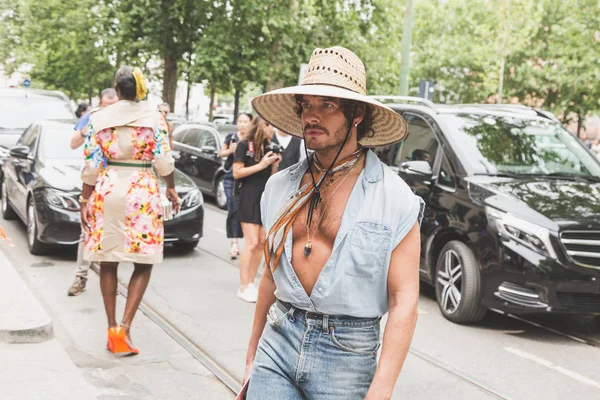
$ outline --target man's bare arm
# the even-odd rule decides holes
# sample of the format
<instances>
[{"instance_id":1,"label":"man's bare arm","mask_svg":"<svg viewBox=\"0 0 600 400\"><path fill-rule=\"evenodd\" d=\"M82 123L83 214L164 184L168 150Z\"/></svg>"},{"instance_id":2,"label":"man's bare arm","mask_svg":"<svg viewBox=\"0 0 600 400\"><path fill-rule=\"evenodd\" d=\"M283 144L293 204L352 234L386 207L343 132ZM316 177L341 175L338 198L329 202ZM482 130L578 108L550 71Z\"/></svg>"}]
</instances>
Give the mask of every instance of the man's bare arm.
<instances>
[{"instance_id":1,"label":"man's bare arm","mask_svg":"<svg viewBox=\"0 0 600 400\"><path fill-rule=\"evenodd\" d=\"M87 132L87 127L82 130L75 130L72 136L71 141L71 149L75 149L79 147L84 144L85 140L86 130Z\"/></svg>"},{"instance_id":2,"label":"man's bare arm","mask_svg":"<svg viewBox=\"0 0 600 400\"><path fill-rule=\"evenodd\" d=\"M270 268L266 267L262 275L259 286L257 302L256 303L254 319L251 335L248 347L246 361L246 370L244 376L244 382L248 379L250 374L252 365L257 351L258 343L264 329L266 322L266 317L269 309L276 299L274 294L276 287Z\"/></svg>"},{"instance_id":3,"label":"man's bare arm","mask_svg":"<svg viewBox=\"0 0 600 400\"><path fill-rule=\"evenodd\" d=\"M392 253L388 277L389 315L383 338L382 352L375 376L368 393L366 399L390 399L410 346L416 324L418 312L419 282L420 236L419 224L415 223L409 232Z\"/></svg>"}]
</instances>

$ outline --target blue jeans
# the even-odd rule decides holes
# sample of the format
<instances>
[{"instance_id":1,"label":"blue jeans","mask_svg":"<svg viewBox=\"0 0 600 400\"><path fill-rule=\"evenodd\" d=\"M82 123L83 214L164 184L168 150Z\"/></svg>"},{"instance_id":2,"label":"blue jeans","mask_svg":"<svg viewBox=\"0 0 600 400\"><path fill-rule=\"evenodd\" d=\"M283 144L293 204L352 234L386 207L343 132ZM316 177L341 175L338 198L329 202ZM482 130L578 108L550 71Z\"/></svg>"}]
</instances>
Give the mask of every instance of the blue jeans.
<instances>
[{"instance_id":1,"label":"blue jeans","mask_svg":"<svg viewBox=\"0 0 600 400\"><path fill-rule=\"evenodd\" d=\"M239 197L234 194L234 182L233 177L228 174L224 176L224 186L227 202L227 207L228 213L226 221L226 226L227 238L243 238L243 234L240 223L238 219Z\"/></svg>"},{"instance_id":2,"label":"blue jeans","mask_svg":"<svg viewBox=\"0 0 600 400\"><path fill-rule=\"evenodd\" d=\"M380 344L380 318L360 318L329 316L300 311L276 301L271 307L267 316L267 322L258 346L246 398L250 400L265 399L291 400L302 399L318 400L323 399L364 399L372 382L377 364L377 354Z\"/></svg>"}]
</instances>

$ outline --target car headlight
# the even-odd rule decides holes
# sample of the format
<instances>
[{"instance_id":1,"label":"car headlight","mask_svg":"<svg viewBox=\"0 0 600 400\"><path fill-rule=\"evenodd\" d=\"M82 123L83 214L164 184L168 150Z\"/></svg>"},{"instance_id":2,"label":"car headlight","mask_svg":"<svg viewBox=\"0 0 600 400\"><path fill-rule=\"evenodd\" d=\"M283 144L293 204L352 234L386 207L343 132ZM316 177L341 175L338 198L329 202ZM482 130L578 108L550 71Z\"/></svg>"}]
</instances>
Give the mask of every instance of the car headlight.
<instances>
[{"instance_id":1,"label":"car headlight","mask_svg":"<svg viewBox=\"0 0 600 400\"><path fill-rule=\"evenodd\" d=\"M192 208L202 203L203 202L203 198L201 193L199 189L194 189L186 194L181 202L181 208L183 209L187 209Z\"/></svg>"},{"instance_id":2,"label":"car headlight","mask_svg":"<svg viewBox=\"0 0 600 400\"><path fill-rule=\"evenodd\" d=\"M489 226L497 232L502 237L508 238L520 243L539 253L555 258L557 257L550 239L550 231L546 228L514 216L510 214L486 206L486 213L488 218Z\"/></svg>"},{"instance_id":3,"label":"car headlight","mask_svg":"<svg viewBox=\"0 0 600 400\"><path fill-rule=\"evenodd\" d=\"M50 205L63 209L71 211L79 211L80 207L79 203L75 196L67 193L52 189L47 189L45 193L45 198Z\"/></svg>"}]
</instances>

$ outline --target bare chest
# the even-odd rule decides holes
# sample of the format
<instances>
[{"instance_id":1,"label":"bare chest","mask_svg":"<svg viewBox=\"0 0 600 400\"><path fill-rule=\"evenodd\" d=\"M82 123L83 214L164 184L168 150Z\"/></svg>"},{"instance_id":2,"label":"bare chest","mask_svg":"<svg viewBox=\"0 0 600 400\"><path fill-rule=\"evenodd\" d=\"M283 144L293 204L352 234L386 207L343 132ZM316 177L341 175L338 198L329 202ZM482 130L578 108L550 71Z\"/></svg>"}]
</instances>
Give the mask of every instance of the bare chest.
<instances>
[{"instance_id":1,"label":"bare chest","mask_svg":"<svg viewBox=\"0 0 600 400\"><path fill-rule=\"evenodd\" d=\"M343 219L345 209L359 174L353 174L348 176L340 183L334 181L332 185L322 191L322 200L313 212L312 219L308 220L307 205L299 214L293 225L292 265L307 294L309 296L320 273L330 256ZM305 249L308 244L310 248L310 254L305 254ZM302 186L310 179L305 175Z\"/></svg>"}]
</instances>

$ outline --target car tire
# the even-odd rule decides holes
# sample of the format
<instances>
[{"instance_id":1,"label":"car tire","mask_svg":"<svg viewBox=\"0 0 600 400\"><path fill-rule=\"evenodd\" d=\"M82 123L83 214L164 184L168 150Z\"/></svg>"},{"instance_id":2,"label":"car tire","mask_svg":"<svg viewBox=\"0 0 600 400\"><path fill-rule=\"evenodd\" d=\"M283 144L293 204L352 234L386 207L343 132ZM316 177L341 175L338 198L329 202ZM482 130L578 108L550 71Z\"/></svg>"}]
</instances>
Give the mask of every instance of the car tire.
<instances>
[{"instance_id":1,"label":"car tire","mask_svg":"<svg viewBox=\"0 0 600 400\"><path fill-rule=\"evenodd\" d=\"M227 209L227 197L225 192L224 183L224 175L221 175L217 180L215 187L215 197L216 205L221 209Z\"/></svg>"},{"instance_id":2,"label":"car tire","mask_svg":"<svg viewBox=\"0 0 600 400\"><path fill-rule=\"evenodd\" d=\"M17 218L17 215L9 201L8 195L5 183L3 179L1 186L1 205L2 215L5 220L13 220Z\"/></svg>"},{"instance_id":3,"label":"car tire","mask_svg":"<svg viewBox=\"0 0 600 400\"><path fill-rule=\"evenodd\" d=\"M174 243L173 246L176 251L182 253L188 253L194 250L197 246L199 242L199 240L195 240L193 241L182 241Z\"/></svg>"},{"instance_id":4,"label":"car tire","mask_svg":"<svg viewBox=\"0 0 600 400\"><path fill-rule=\"evenodd\" d=\"M449 241L440 252L436 268L436 277L435 281L436 297L440 310L446 319L459 324L475 323L481 320L488 310L481 303L481 279L479 269L479 264L472 250L465 243L458 241Z\"/></svg>"},{"instance_id":5,"label":"car tire","mask_svg":"<svg viewBox=\"0 0 600 400\"><path fill-rule=\"evenodd\" d=\"M32 255L41 255L45 253L46 247L43 243L38 240L38 233L37 217L36 213L35 206L33 199L29 199L27 210L27 219L26 223L27 227L27 239L29 250Z\"/></svg>"}]
</instances>

